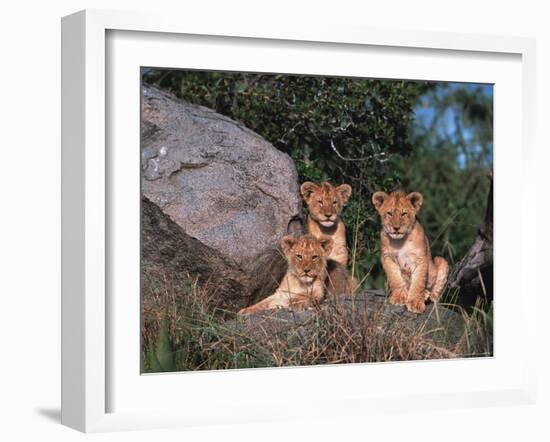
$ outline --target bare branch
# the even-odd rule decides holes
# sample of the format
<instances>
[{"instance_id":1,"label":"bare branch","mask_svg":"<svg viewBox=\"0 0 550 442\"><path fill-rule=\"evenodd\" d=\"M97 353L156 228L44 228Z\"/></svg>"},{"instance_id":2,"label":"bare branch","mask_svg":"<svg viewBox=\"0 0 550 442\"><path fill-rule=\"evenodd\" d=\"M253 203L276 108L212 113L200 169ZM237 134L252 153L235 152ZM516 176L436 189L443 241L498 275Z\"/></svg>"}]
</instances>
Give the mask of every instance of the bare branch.
<instances>
[{"instance_id":1,"label":"bare branch","mask_svg":"<svg viewBox=\"0 0 550 442\"><path fill-rule=\"evenodd\" d=\"M380 157L385 157L385 153L383 152L382 152L378 155L369 155L365 157L359 158L354 158L344 157L337 149L332 139L331 140L331 146L332 150L336 153L339 158L345 161L367 161L373 158L378 157L378 159L378 160L382 162L388 160L385 158L379 158Z\"/></svg>"}]
</instances>

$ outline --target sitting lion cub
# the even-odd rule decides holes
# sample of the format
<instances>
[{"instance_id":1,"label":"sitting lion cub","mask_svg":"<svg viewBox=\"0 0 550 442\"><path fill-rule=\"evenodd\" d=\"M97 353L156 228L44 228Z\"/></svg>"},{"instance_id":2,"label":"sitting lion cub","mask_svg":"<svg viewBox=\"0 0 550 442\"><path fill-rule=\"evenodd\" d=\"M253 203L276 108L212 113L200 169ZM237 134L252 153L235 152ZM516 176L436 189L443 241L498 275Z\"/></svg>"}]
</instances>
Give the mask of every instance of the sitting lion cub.
<instances>
[{"instance_id":1,"label":"sitting lion cub","mask_svg":"<svg viewBox=\"0 0 550 442\"><path fill-rule=\"evenodd\" d=\"M422 195L416 191L407 195L399 190L390 194L379 192L374 193L372 200L375 207L380 215L382 224L381 239L381 260L390 288L390 303L400 305L406 305L408 310L417 313L422 313L425 309L425 302L429 297L433 302L437 300L443 290L447 280L448 272L448 263L443 257L436 257L432 261L429 243L422 227L415 217L421 207L423 200Z\"/></svg>"},{"instance_id":2,"label":"sitting lion cub","mask_svg":"<svg viewBox=\"0 0 550 442\"><path fill-rule=\"evenodd\" d=\"M281 242L282 250L288 261L288 269L279 286L274 294L253 305L239 311L239 314L248 314L263 310L278 308L286 308L303 309L317 305L324 299L325 289L325 281L327 277L327 258L332 251L333 243L331 238L322 236L320 238L308 234L297 237L290 235L284 236Z\"/></svg>"},{"instance_id":3,"label":"sitting lion cub","mask_svg":"<svg viewBox=\"0 0 550 442\"><path fill-rule=\"evenodd\" d=\"M332 238L334 245L331 253L328 258L341 264L346 266L348 261L348 254L344 224L339 217L342 209L349 199L353 190L350 185L345 184L335 187L326 181L319 185L311 182L307 181L302 184L300 189L301 194L309 209L309 214L306 224L306 228L308 233L318 238L324 235Z\"/></svg>"}]
</instances>

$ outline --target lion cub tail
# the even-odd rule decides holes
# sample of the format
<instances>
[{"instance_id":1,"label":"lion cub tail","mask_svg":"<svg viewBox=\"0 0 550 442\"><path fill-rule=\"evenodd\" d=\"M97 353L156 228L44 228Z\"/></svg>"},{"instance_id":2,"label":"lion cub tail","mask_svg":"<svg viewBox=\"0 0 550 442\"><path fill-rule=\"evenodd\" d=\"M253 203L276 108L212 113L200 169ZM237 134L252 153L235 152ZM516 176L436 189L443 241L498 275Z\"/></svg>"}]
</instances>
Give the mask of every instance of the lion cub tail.
<instances>
[{"instance_id":1,"label":"lion cub tail","mask_svg":"<svg viewBox=\"0 0 550 442\"><path fill-rule=\"evenodd\" d=\"M358 280L352 276L347 267L333 260L329 259L327 262L327 275L325 283L327 294L332 296L344 294L350 294L355 291L358 286Z\"/></svg>"},{"instance_id":2,"label":"lion cub tail","mask_svg":"<svg viewBox=\"0 0 550 442\"><path fill-rule=\"evenodd\" d=\"M273 244L265 249L256 256L245 270L249 276L249 280L247 290L247 304L252 305L271 295L277 290L287 271L288 267L288 262L281 248L280 244Z\"/></svg>"}]
</instances>

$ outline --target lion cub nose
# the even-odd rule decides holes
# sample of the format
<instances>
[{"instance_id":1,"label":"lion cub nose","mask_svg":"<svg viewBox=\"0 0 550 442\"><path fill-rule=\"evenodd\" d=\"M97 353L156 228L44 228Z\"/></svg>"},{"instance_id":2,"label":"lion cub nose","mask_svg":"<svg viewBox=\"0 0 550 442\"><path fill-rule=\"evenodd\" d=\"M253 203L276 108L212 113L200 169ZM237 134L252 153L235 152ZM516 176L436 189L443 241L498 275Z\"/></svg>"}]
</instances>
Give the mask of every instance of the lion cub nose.
<instances>
[{"instance_id":1,"label":"lion cub nose","mask_svg":"<svg viewBox=\"0 0 550 442\"><path fill-rule=\"evenodd\" d=\"M311 271L309 270L311 269L307 268L305 270L304 268L304 273L307 274Z\"/></svg>"},{"instance_id":2,"label":"lion cub nose","mask_svg":"<svg viewBox=\"0 0 550 442\"><path fill-rule=\"evenodd\" d=\"M327 218L329 218L333 215L329 213L330 214L325 214L326 219Z\"/></svg>"},{"instance_id":3,"label":"lion cub nose","mask_svg":"<svg viewBox=\"0 0 550 442\"><path fill-rule=\"evenodd\" d=\"M399 231L399 227L395 227L394 225L394 231L397 232Z\"/></svg>"}]
</instances>

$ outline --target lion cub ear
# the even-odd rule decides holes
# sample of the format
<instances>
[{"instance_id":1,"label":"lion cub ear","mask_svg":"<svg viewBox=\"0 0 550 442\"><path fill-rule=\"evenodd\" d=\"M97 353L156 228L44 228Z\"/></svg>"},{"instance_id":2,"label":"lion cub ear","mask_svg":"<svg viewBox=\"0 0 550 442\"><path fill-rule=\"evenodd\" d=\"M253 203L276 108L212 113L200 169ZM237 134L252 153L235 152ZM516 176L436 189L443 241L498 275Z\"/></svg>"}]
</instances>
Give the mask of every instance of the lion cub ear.
<instances>
[{"instance_id":1,"label":"lion cub ear","mask_svg":"<svg viewBox=\"0 0 550 442\"><path fill-rule=\"evenodd\" d=\"M296 243L297 239L295 236L291 235L287 235L282 238L281 243L281 247L284 254L287 255L289 254L292 247L295 243Z\"/></svg>"},{"instance_id":2,"label":"lion cub ear","mask_svg":"<svg viewBox=\"0 0 550 442\"><path fill-rule=\"evenodd\" d=\"M343 184L335 188L340 197L342 202L342 204L346 204L349 199L350 198L352 193L352 189L350 185L346 184Z\"/></svg>"},{"instance_id":3,"label":"lion cub ear","mask_svg":"<svg viewBox=\"0 0 550 442\"><path fill-rule=\"evenodd\" d=\"M384 201L388 196L385 192L379 191L378 191L373 194L372 199L373 204L378 211L384 202Z\"/></svg>"},{"instance_id":4,"label":"lion cub ear","mask_svg":"<svg viewBox=\"0 0 550 442\"><path fill-rule=\"evenodd\" d=\"M423 196L418 192L413 192L409 194L408 193L407 198L411 203L416 211L419 211L422 205L423 201Z\"/></svg>"},{"instance_id":5,"label":"lion cub ear","mask_svg":"<svg viewBox=\"0 0 550 442\"><path fill-rule=\"evenodd\" d=\"M302 184L300 188L300 192L304 200L307 201L310 196L319 186L312 182L308 181L307 181Z\"/></svg>"},{"instance_id":6,"label":"lion cub ear","mask_svg":"<svg viewBox=\"0 0 550 442\"><path fill-rule=\"evenodd\" d=\"M323 235L319 237L319 241L322 248L325 256L329 256L332 251L333 246L334 242L333 242L332 238Z\"/></svg>"}]
</instances>

